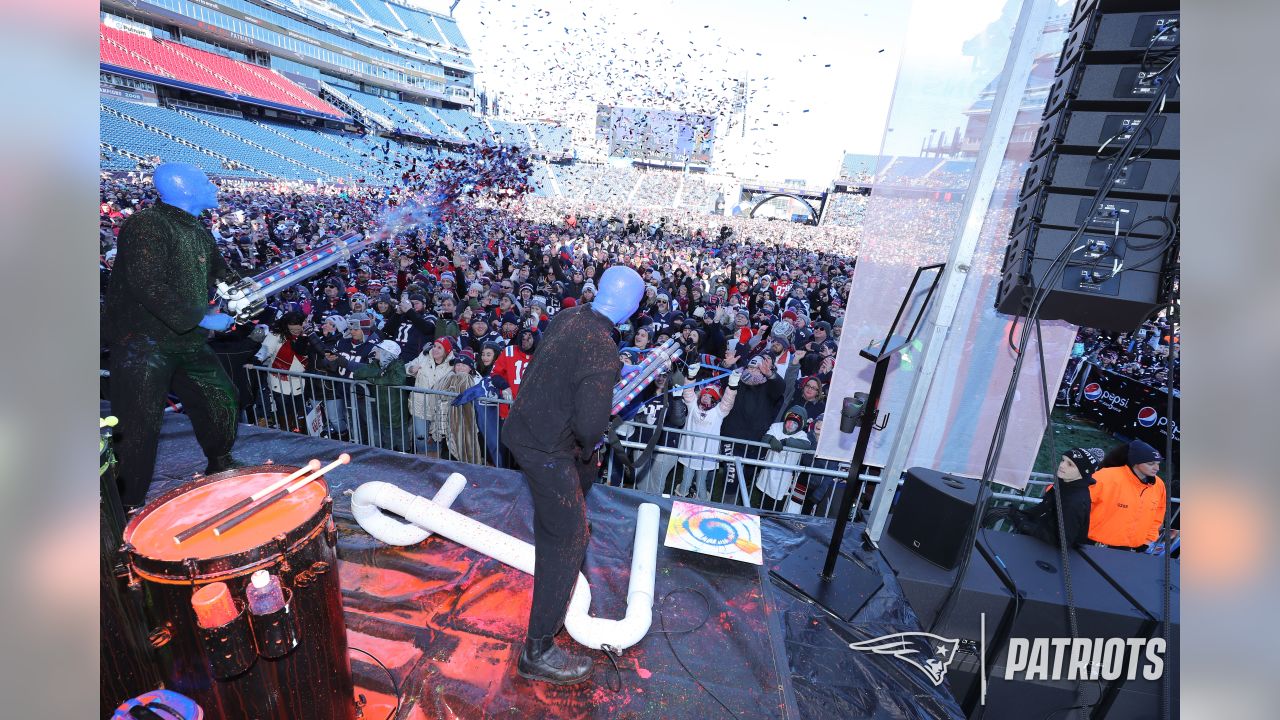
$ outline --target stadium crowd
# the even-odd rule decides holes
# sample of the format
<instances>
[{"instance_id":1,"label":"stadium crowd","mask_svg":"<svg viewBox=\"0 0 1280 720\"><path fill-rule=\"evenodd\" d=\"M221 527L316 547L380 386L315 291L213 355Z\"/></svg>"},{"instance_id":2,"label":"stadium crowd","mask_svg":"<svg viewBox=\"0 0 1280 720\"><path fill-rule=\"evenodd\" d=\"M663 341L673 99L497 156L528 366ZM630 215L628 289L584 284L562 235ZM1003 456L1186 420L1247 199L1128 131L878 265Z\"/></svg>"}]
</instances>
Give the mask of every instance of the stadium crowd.
<instances>
[{"instance_id":1,"label":"stadium crowd","mask_svg":"<svg viewBox=\"0 0 1280 720\"><path fill-rule=\"evenodd\" d=\"M620 434L650 447L659 444L712 456L733 454L782 463L810 462L822 421L857 244L854 229L718 217L685 210L631 211L615 190L594 201L531 197L528 161L513 151L484 146L464 156L401 158L401 182L389 187L224 181L208 225L231 269L246 278L348 232L362 232L379 240L355 258L277 295L257 319L209 339L238 386L243 420L306 433L310 417L319 417L323 434L403 451L499 463L498 429L549 320L561 308L593 300L597 280L610 264L628 264L648 282L640 309L619 330L617 341L623 362L634 364L671 337L683 341L684 352L659 393L651 387L627 412L644 425L626 427ZM655 491L750 496L755 507L812 511L830 493L831 482L822 476L746 466L744 479L713 458L635 452L644 461L616 478ZM108 286L119 229L132 213L157 201L146 175L102 175L100 255L103 290ZM682 429L725 437L724 443L666 431ZM362 427L377 428L368 438L359 438Z\"/></svg>"}]
</instances>

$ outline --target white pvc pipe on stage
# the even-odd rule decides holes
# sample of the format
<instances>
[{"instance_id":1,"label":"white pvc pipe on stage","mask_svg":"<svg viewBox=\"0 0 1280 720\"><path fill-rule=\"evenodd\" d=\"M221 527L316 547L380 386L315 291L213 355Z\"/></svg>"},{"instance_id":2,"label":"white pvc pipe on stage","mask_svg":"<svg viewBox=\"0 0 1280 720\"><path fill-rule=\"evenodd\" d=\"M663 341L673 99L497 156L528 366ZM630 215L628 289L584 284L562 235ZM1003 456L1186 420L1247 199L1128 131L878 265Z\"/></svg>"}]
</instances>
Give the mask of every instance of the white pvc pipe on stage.
<instances>
[{"instance_id":1,"label":"white pvc pipe on stage","mask_svg":"<svg viewBox=\"0 0 1280 720\"><path fill-rule=\"evenodd\" d=\"M353 515L362 528L377 540L392 546L405 546L417 544L425 540L432 534L430 530L415 524L402 522L385 514L379 506L367 500L372 491L361 493L368 487L387 484L383 483L369 482L358 488L351 498L351 503ZM467 483L464 476L457 472L450 474L431 501L442 507L450 507Z\"/></svg>"},{"instance_id":2,"label":"white pvc pipe on stage","mask_svg":"<svg viewBox=\"0 0 1280 720\"><path fill-rule=\"evenodd\" d=\"M533 574L535 562L534 546L450 509L425 497L413 495L389 483L375 481L362 484L352 496L353 513L361 526L374 537L389 544L413 544L404 540L425 532L422 537L434 533L450 539L524 572ZM646 503L639 507L625 617L618 621L590 616L591 593L586 578L579 574L564 622L566 630L575 641L587 647L601 649L606 646L620 651L637 643L646 635L652 623L659 516L657 505ZM406 525L381 513L385 508L411 522L416 534L405 530ZM454 498L446 495L450 480L463 476L455 473L437 495L441 500Z\"/></svg>"}]
</instances>

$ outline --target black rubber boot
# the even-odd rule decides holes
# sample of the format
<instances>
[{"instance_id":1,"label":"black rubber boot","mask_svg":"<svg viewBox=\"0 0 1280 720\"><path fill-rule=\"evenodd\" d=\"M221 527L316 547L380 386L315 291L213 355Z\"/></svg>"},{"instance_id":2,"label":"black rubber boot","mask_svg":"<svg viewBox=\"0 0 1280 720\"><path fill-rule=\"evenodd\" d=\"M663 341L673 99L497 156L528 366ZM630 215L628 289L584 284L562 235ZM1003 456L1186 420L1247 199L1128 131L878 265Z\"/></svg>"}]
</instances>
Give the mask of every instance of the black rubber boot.
<instances>
[{"instance_id":1,"label":"black rubber boot","mask_svg":"<svg viewBox=\"0 0 1280 720\"><path fill-rule=\"evenodd\" d=\"M518 674L528 679L560 685L573 685L589 679L594 672L594 663L589 657L569 654L554 643L553 635L534 638L527 638L517 666Z\"/></svg>"},{"instance_id":2,"label":"black rubber boot","mask_svg":"<svg viewBox=\"0 0 1280 720\"><path fill-rule=\"evenodd\" d=\"M206 476L243 466L243 464L234 460L231 454L227 454L214 458L209 458L204 473Z\"/></svg>"}]
</instances>

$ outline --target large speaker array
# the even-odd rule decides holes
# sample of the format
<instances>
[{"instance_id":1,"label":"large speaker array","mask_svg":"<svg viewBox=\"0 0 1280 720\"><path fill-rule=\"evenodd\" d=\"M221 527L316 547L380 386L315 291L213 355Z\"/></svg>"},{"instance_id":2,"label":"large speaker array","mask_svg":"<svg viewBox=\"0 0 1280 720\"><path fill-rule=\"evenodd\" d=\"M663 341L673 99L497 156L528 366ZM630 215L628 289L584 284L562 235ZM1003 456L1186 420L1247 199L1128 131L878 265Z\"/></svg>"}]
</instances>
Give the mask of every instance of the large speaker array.
<instances>
[{"instance_id":1,"label":"large speaker array","mask_svg":"<svg viewBox=\"0 0 1280 720\"><path fill-rule=\"evenodd\" d=\"M1079 325L1109 330L1132 330L1176 294L1179 181L1178 53L1180 30L1178 2L1148 0L1079 0L1051 88L1033 151L1033 163L1026 173L1003 264L996 306L1001 313L1069 321Z\"/></svg>"}]
</instances>

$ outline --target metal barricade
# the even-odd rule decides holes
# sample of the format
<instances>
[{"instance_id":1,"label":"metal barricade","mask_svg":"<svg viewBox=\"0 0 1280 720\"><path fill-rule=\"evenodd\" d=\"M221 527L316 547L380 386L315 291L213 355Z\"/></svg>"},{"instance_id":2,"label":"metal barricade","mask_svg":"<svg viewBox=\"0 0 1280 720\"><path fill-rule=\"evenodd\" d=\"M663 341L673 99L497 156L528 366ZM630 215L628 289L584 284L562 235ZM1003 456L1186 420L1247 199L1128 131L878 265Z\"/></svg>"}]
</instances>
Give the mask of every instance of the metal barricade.
<instances>
[{"instance_id":1,"label":"metal barricade","mask_svg":"<svg viewBox=\"0 0 1280 720\"><path fill-rule=\"evenodd\" d=\"M615 449L606 450L602 459L602 482L631 487L644 492L690 497L700 500L770 511L832 516L848 478L848 464L817 458L813 451L785 450L785 462L766 443L705 434L669 427L660 428L631 420L618 428L619 443L628 456L620 459ZM878 476L865 472L860 474L854 508L862 508L868 498L868 484L878 482ZM767 487L776 491L772 496L762 490Z\"/></svg>"},{"instance_id":2,"label":"metal barricade","mask_svg":"<svg viewBox=\"0 0 1280 720\"><path fill-rule=\"evenodd\" d=\"M248 365L238 369L237 385L241 394L241 420L250 424L329 438L409 454L417 454L494 467L503 467L498 439L498 407L510 401L482 397L456 408L451 405L459 393L402 385L389 385L343 377L291 371Z\"/></svg>"}]
</instances>

